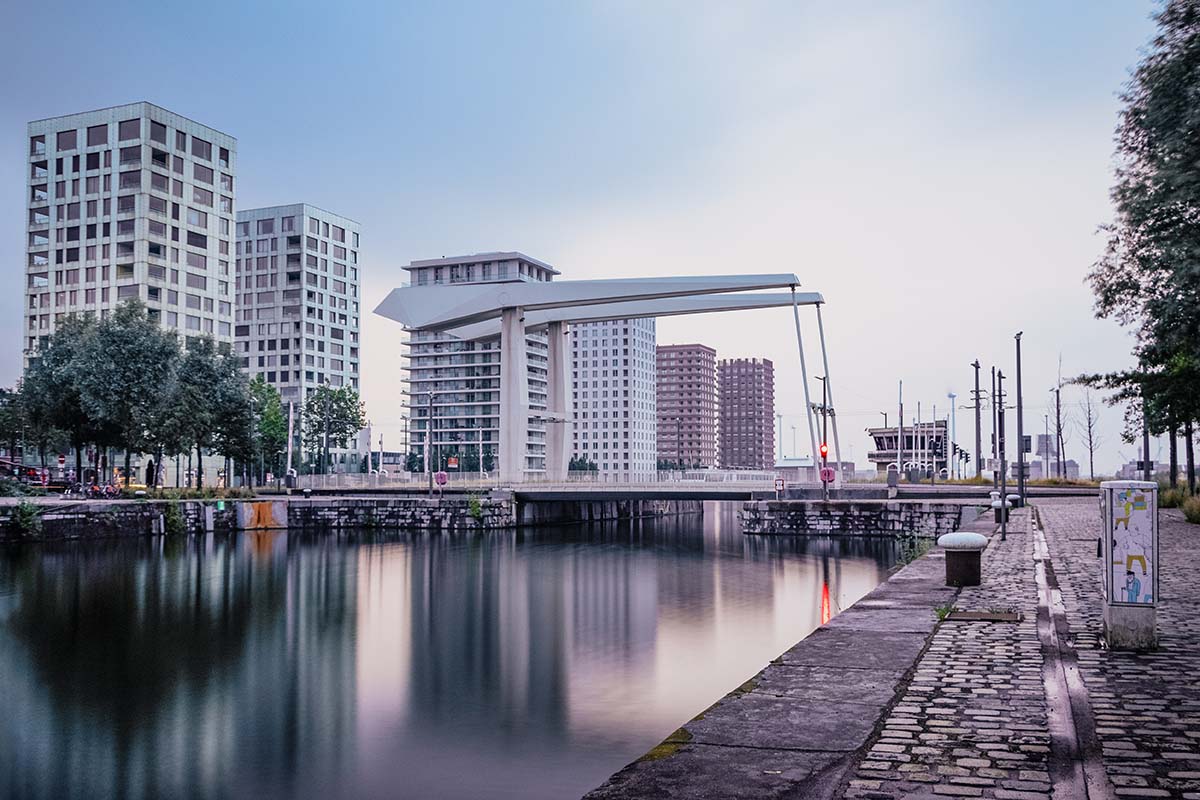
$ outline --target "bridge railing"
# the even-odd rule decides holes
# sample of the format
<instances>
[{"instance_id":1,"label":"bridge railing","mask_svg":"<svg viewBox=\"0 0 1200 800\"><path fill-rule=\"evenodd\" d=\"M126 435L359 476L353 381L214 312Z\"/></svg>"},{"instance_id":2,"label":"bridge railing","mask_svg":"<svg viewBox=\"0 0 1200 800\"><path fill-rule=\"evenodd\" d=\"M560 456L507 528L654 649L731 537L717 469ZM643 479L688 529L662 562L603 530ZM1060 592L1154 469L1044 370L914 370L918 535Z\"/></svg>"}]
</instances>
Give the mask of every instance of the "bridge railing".
<instances>
[{"instance_id":1,"label":"bridge railing","mask_svg":"<svg viewBox=\"0 0 1200 800\"><path fill-rule=\"evenodd\" d=\"M497 475L449 471L444 489L484 491L503 488L571 488L580 489L689 487L707 490L773 489L778 473L770 471L732 470L675 470L669 471L606 473L586 471L570 471L565 479L549 479L533 472L520 481L500 481ZM354 491L377 490L417 490L429 486L429 474L399 471L384 474L346 473L303 475L297 477L297 489Z\"/></svg>"}]
</instances>

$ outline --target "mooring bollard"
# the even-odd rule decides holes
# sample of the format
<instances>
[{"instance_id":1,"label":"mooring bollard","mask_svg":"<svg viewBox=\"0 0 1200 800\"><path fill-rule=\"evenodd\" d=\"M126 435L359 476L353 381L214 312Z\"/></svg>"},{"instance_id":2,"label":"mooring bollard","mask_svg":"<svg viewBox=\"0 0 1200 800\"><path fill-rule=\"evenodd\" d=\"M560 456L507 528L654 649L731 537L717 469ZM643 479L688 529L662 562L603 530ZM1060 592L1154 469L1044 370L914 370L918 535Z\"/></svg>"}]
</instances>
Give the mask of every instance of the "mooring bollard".
<instances>
[{"instance_id":1,"label":"mooring bollard","mask_svg":"<svg viewBox=\"0 0 1200 800\"><path fill-rule=\"evenodd\" d=\"M998 498L992 500L991 504L994 514L994 520L997 524L1003 521L1007 521L1009 510L1012 506L1012 503L1008 501L1001 502Z\"/></svg>"},{"instance_id":2,"label":"mooring bollard","mask_svg":"<svg viewBox=\"0 0 1200 800\"><path fill-rule=\"evenodd\" d=\"M1019 508L1024 506L1024 502L1020 494L1015 493L1011 493L1006 496L1010 508Z\"/></svg>"},{"instance_id":3,"label":"mooring bollard","mask_svg":"<svg viewBox=\"0 0 1200 800\"><path fill-rule=\"evenodd\" d=\"M936 543L946 551L946 585L960 587L981 585L981 553L987 547L988 538L978 533L959 531L942 535Z\"/></svg>"},{"instance_id":4,"label":"mooring bollard","mask_svg":"<svg viewBox=\"0 0 1200 800\"><path fill-rule=\"evenodd\" d=\"M1111 649L1147 649L1157 645L1156 608L1158 593L1158 542L1157 483L1135 481L1107 481L1101 483L1102 555L1104 562L1104 602L1103 618L1105 637Z\"/></svg>"}]
</instances>

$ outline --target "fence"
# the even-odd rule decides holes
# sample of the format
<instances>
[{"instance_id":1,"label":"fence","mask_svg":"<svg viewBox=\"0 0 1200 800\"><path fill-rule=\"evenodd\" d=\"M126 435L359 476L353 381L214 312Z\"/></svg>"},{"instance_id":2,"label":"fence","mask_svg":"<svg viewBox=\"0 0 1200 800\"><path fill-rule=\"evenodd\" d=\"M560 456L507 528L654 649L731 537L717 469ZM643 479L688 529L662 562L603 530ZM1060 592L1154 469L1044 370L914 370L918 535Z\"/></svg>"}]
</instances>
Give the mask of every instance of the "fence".
<instances>
[{"instance_id":1,"label":"fence","mask_svg":"<svg viewBox=\"0 0 1200 800\"><path fill-rule=\"evenodd\" d=\"M677 470L642 473L605 473L589 471L570 471L564 479L553 480L536 473L529 474L521 481L501 481L495 475L446 471L447 481L444 488L486 490L518 486L549 488L657 487L667 485L678 487L692 486L710 488L725 486L731 489L773 489L778 473L771 471L713 470ZM297 476L297 487L318 490L343 490L347 491L420 489L429 485L429 473L412 473L402 471L383 474L344 473L307 475Z\"/></svg>"}]
</instances>

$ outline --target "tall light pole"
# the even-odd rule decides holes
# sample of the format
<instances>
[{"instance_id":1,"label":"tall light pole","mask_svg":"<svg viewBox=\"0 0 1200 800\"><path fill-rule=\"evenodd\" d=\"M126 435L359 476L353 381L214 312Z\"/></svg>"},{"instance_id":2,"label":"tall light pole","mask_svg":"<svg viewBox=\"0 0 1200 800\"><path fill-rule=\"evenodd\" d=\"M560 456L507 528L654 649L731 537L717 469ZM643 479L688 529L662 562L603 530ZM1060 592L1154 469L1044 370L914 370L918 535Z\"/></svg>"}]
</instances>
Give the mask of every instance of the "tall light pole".
<instances>
[{"instance_id":1,"label":"tall light pole","mask_svg":"<svg viewBox=\"0 0 1200 800\"><path fill-rule=\"evenodd\" d=\"M1000 470L1000 499L1001 521L1001 541L1006 540L1007 523L1008 515L1006 474L1007 470L1005 448L1004 423L1003 374L1001 370L997 375L999 392L996 398L997 407L996 411L998 424L997 447Z\"/></svg>"},{"instance_id":2,"label":"tall light pole","mask_svg":"<svg viewBox=\"0 0 1200 800\"><path fill-rule=\"evenodd\" d=\"M433 486L434 481L433 476L431 456L433 438L434 416L434 393L431 389L427 394L427 403L428 417L427 432L424 453L424 464L427 475L428 483L428 494L432 499L434 491Z\"/></svg>"},{"instance_id":3,"label":"tall light pole","mask_svg":"<svg viewBox=\"0 0 1200 800\"><path fill-rule=\"evenodd\" d=\"M1016 359L1017 414L1018 473L1018 493L1021 498L1021 503L1024 504L1026 484L1025 467L1025 453L1023 427L1022 365L1021 356L1021 339L1023 332L1015 333Z\"/></svg>"},{"instance_id":4,"label":"tall light pole","mask_svg":"<svg viewBox=\"0 0 1200 800\"><path fill-rule=\"evenodd\" d=\"M793 458L797 457L796 432L796 426L792 424L791 429L792 434L793 454Z\"/></svg>"},{"instance_id":5,"label":"tall light pole","mask_svg":"<svg viewBox=\"0 0 1200 800\"><path fill-rule=\"evenodd\" d=\"M973 393L975 414L975 458L976 464L975 475L977 479L981 476L982 468L981 425L981 414L980 363L977 358L971 365L974 369L974 389Z\"/></svg>"},{"instance_id":6,"label":"tall light pole","mask_svg":"<svg viewBox=\"0 0 1200 800\"><path fill-rule=\"evenodd\" d=\"M996 369L994 365L991 369L992 383L991 395L992 441L992 458L994 462L998 458L998 420L997 413L1000 403L997 397L997 390ZM994 488L999 488L999 477L993 468L993 484Z\"/></svg>"},{"instance_id":7,"label":"tall light pole","mask_svg":"<svg viewBox=\"0 0 1200 800\"><path fill-rule=\"evenodd\" d=\"M953 392L949 392L947 396L950 402L951 408L951 425L950 436L951 444L947 449L947 458L948 476L953 477L960 476L958 468L959 461L955 455L956 433L956 402L957 395ZM951 469L949 458L954 455L954 467Z\"/></svg>"}]
</instances>

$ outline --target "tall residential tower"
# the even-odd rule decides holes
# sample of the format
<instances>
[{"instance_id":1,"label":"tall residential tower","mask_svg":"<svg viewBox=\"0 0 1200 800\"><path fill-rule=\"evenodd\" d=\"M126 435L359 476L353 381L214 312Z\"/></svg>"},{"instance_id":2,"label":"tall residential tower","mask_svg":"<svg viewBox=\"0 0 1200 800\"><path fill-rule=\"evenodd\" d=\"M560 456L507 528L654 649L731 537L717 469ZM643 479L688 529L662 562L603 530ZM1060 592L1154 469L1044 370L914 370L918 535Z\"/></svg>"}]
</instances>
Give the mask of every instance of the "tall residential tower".
<instances>
[{"instance_id":1,"label":"tall residential tower","mask_svg":"<svg viewBox=\"0 0 1200 800\"><path fill-rule=\"evenodd\" d=\"M717 464L717 399L716 350L701 344L658 345L656 359L657 415L657 447L659 460L688 467L711 467Z\"/></svg>"},{"instance_id":2,"label":"tall residential tower","mask_svg":"<svg viewBox=\"0 0 1200 800\"><path fill-rule=\"evenodd\" d=\"M772 469L775 463L774 438L774 383L773 364L769 359L722 359L718 365L719 406L720 410L720 465L725 468Z\"/></svg>"},{"instance_id":3,"label":"tall residential tower","mask_svg":"<svg viewBox=\"0 0 1200 800\"><path fill-rule=\"evenodd\" d=\"M623 481L650 478L656 470L656 326L654 318L614 320L571 325L573 433L572 450L575 457L593 463L601 474L619 476Z\"/></svg>"},{"instance_id":4,"label":"tall residential tower","mask_svg":"<svg viewBox=\"0 0 1200 800\"><path fill-rule=\"evenodd\" d=\"M500 397L500 340L464 341L446 333L414 332L408 343L408 402L410 417L409 450L424 460L432 422L431 468L449 467L454 456L460 469L490 469L498 462ZM414 261L406 267L413 286L442 284L528 282L550 281L560 272L551 266L518 252L492 252L465 256ZM548 349L546 333L526 333L528 369L530 420L523 465L524 473L543 473L546 468L546 420L535 415L546 410ZM478 462L481 449L483 465Z\"/></svg>"},{"instance_id":5,"label":"tall residential tower","mask_svg":"<svg viewBox=\"0 0 1200 800\"><path fill-rule=\"evenodd\" d=\"M188 336L208 334L223 342L233 342L233 275L236 139L226 134L146 102L141 102L28 123L25 318L23 349L28 358L65 314L82 313L103 317L120 302L137 298L146 304L153 319Z\"/></svg>"},{"instance_id":6,"label":"tall residential tower","mask_svg":"<svg viewBox=\"0 0 1200 800\"><path fill-rule=\"evenodd\" d=\"M358 222L304 203L239 211L237 218L237 295L236 348L250 377L260 376L279 389L282 401L302 403L309 389L322 384L359 390L360 340L360 227Z\"/></svg>"}]
</instances>

